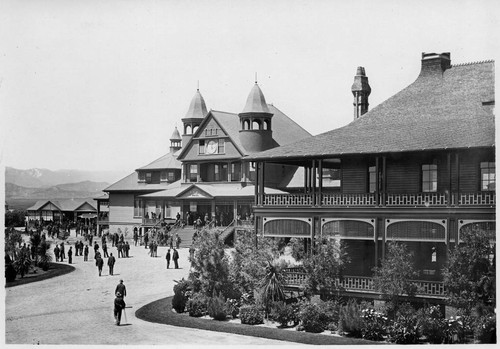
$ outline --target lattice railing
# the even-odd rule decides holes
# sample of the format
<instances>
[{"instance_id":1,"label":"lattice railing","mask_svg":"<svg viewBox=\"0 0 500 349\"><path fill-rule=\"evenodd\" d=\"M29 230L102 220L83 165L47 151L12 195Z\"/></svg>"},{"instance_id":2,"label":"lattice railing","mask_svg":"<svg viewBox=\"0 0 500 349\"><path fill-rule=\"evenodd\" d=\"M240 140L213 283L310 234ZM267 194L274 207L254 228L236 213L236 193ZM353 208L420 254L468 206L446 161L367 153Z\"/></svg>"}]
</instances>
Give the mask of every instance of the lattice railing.
<instances>
[{"instance_id":1,"label":"lattice railing","mask_svg":"<svg viewBox=\"0 0 500 349\"><path fill-rule=\"evenodd\" d=\"M386 196L386 206L419 206L423 207L436 206L446 206L447 202L446 193L402 193L398 194L394 193L388 193Z\"/></svg>"},{"instance_id":2,"label":"lattice railing","mask_svg":"<svg viewBox=\"0 0 500 349\"><path fill-rule=\"evenodd\" d=\"M373 279L369 277L345 276L342 280L338 279L336 281L336 286L344 289L347 291L375 293ZM415 280L418 290L417 295L422 296L441 297L445 297L445 290L443 282ZM304 286L306 281L307 275L301 268L287 268L283 270L283 281L286 286Z\"/></svg>"},{"instance_id":3,"label":"lattice railing","mask_svg":"<svg viewBox=\"0 0 500 349\"><path fill-rule=\"evenodd\" d=\"M459 194L459 205L464 206L492 206L496 204L496 192L491 192L486 192L462 193Z\"/></svg>"},{"instance_id":4,"label":"lattice railing","mask_svg":"<svg viewBox=\"0 0 500 349\"><path fill-rule=\"evenodd\" d=\"M366 194L359 194L337 193L329 193L327 194L322 194L321 205L326 206L375 206L376 202L375 194L370 193Z\"/></svg>"},{"instance_id":5,"label":"lattice railing","mask_svg":"<svg viewBox=\"0 0 500 349\"><path fill-rule=\"evenodd\" d=\"M274 206L311 206L313 203L313 196L306 194L265 194L263 205Z\"/></svg>"}]
</instances>

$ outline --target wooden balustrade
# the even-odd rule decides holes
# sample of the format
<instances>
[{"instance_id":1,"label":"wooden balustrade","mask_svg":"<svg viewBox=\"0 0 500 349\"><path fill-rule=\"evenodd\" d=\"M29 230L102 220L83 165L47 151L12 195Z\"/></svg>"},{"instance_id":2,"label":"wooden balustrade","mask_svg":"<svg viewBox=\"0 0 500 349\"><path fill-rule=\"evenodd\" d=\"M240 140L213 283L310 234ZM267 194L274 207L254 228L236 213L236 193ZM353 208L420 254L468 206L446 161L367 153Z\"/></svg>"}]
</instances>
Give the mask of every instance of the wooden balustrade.
<instances>
[{"instance_id":1,"label":"wooden balustrade","mask_svg":"<svg viewBox=\"0 0 500 349\"><path fill-rule=\"evenodd\" d=\"M494 206L496 203L496 196L495 192L477 192L475 193L453 193L449 196L444 193L387 193L380 196L386 199L378 204L375 193L324 193L317 196L317 201L312 194L263 194L263 206L311 206L316 205L324 207L374 207L378 206L397 207L441 207L458 205L461 206Z\"/></svg>"},{"instance_id":2,"label":"wooden balustrade","mask_svg":"<svg viewBox=\"0 0 500 349\"><path fill-rule=\"evenodd\" d=\"M375 293L373 279L369 277L351 276L346 276L341 279L336 279L336 286L345 290L345 291L358 292ZM444 298L445 296L445 290L442 282L432 281L414 280L418 287L417 296L424 296ZM292 287L296 287L305 286L307 275L301 268L287 268L283 270L283 279L285 286Z\"/></svg>"}]
</instances>

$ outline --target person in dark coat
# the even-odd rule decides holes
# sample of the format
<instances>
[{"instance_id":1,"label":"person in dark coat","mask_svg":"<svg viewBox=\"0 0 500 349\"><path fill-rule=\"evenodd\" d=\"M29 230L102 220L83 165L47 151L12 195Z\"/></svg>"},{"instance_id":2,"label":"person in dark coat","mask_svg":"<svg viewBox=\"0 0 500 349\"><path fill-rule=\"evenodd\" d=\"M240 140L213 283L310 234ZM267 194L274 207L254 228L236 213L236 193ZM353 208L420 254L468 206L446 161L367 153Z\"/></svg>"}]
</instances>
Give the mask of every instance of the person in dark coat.
<instances>
[{"instance_id":1,"label":"person in dark coat","mask_svg":"<svg viewBox=\"0 0 500 349\"><path fill-rule=\"evenodd\" d=\"M103 266L104 262L100 255L101 254L97 254L96 259L96 265L98 268L99 276L101 276Z\"/></svg>"},{"instance_id":2,"label":"person in dark coat","mask_svg":"<svg viewBox=\"0 0 500 349\"><path fill-rule=\"evenodd\" d=\"M88 245L85 245L84 250L84 261L88 261L89 248Z\"/></svg>"},{"instance_id":3,"label":"person in dark coat","mask_svg":"<svg viewBox=\"0 0 500 349\"><path fill-rule=\"evenodd\" d=\"M99 248L99 246L97 242L96 241L94 244L95 257L94 257L95 259L98 252Z\"/></svg>"},{"instance_id":4,"label":"person in dark coat","mask_svg":"<svg viewBox=\"0 0 500 349\"><path fill-rule=\"evenodd\" d=\"M109 275L113 275L113 271L114 265L116 261L116 260L112 253L111 253L108 259L108 262L107 262L109 269Z\"/></svg>"},{"instance_id":5,"label":"person in dark coat","mask_svg":"<svg viewBox=\"0 0 500 349\"><path fill-rule=\"evenodd\" d=\"M64 243L62 242L61 241L60 248L60 258L61 262L64 260L66 256L65 255Z\"/></svg>"},{"instance_id":6,"label":"person in dark coat","mask_svg":"<svg viewBox=\"0 0 500 349\"><path fill-rule=\"evenodd\" d=\"M138 236L138 231L137 227L134 227L133 236L134 241L134 245L137 246Z\"/></svg>"},{"instance_id":7,"label":"person in dark coat","mask_svg":"<svg viewBox=\"0 0 500 349\"><path fill-rule=\"evenodd\" d=\"M171 257L171 253L169 248L168 251L166 255L167 267L167 269L169 269Z\"/></svg>"},{"instance_id":8,"label":"person in dark coat","mask_svg":"<svg viewBox=\"0 0 500 349\"><path fill-rule=\"evenodd\" d=\"M102 246L103 252L103 256L105 257L109 257L109 255L107 251L107 245L105 241Z\"/></svg>"},{"instance_id":9,"label":"person in dark coat","mask_svg":"<svg viewBox=\"0 0 500 349\"><path fill-rule=\"evenodd\" d=\"M120 279L119 283L116 287L115 292L116 293L114 294L119 293L123 296L121 297L126 297L127 293L126 291L126 287L123 282L123 279Z\"/></svg>"},{"instance_id":10,"label":"person in dark coat","mask_svg":"<svg viewBox=\"0 0 500 349\"><path fill-rule=\"evenodd\" d=\"M128 259L129 255L130 246L128 242L128 241L126 241L124 246L125 248L125 255Z\"/></svg>"},{"instance_id":11,"label":"person in dark coat","mask_svg":"<svg viewBox=\"0 0 500 349\"><path fill-rule=\"evenodd\" d=\"M73 254L72 247L71 245L68 251L68 263L71 264L72 264L72 256Z\"/></svg>"},{"instance_id":12,"label":"person in dark coat","mask_svg":"<svg viewBox=\"0 0 500 349\"><path fill-rule=\"evenodd\" d=\"M125 308L125 303L123 297L121 293L117 292L116 295L116 297L114 301L114 311L115 323L118 327L120 325L121 319L122 310Z\"/></svg>"},{"instance_id":13,"label":"person in dark coat","mask_svg":"<svg viewBox=\"0 0 500 349\"><path fill-rule=\"evenodd\" d=\"M60 250L57 244L54 249L54 253L56 261L57 263L59 260Z\"/></svg>"},{"instance_id":14,"label":"person in dark coat","mask_svg":"<svg viewBox=\"0 0 500 349\"><path fill-rule=\"evenodd\" d=\"M176 269L180 268L178 266L178 262L179 256L178 252L174 247L173 252L173 254L172 258L174 262L175 268Z\"/></svg>"}]
</instances>

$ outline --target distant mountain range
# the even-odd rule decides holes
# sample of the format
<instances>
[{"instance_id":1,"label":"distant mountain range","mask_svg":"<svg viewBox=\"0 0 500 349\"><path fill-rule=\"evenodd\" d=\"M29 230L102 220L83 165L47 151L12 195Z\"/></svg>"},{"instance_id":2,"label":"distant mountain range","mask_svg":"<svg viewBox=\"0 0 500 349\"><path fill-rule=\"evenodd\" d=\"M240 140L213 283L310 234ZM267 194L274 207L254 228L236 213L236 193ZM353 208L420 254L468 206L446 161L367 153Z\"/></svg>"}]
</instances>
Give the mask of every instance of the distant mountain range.
<instances>
[{"instance_id":1,"label":"distant mountain range","mask_svg":"<svg viewBox=\"0 0 500 349\"><path fill-rule=\"evenodd\" d=\"M10 208L25 209L33 205L36 201L46 199L91 199L99 196L103 194L102 190L123 177L129 173L114 171L100 171L94 172L90 171L70 170L65 170L53 171L45 169L34 169L22 170L9 167L6 167L5 178L5 198L6 202Z\"/></svg>"}]
</instances>

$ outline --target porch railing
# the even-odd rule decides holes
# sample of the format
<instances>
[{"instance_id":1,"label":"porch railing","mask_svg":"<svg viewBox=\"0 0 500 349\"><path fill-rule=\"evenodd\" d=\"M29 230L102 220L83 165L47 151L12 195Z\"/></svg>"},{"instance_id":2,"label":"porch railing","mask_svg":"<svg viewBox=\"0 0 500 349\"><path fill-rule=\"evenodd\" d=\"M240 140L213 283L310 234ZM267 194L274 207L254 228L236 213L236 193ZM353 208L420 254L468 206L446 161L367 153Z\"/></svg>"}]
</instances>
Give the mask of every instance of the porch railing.
<instances>
[{"instance_id":1,"label":"porch railing","mask_svg":"<svg viewBox=\"0 0 500 349\"><path fill-rule=\"evenodd\" d=\"M345 289L346 291L357 292L376 293L374 286L372 277L350 276L345 276L342 280L338 279L336 281L336 286ZM414 280L418 288L417 295L420 296L437 297L441 298L445 297L445 291L443 283L435 281ZM283 279L285 286L296 287L305 286L307 275L301 268L287 268L283 270Z\"/></svg>"},{"instance_id":2,"label":"porch railing","mask_svg":"<svg viewBox=\"0 0 500 349\"><path fill-rule=\"evenodd\" d=\"M444 193L379 193L378 203L376 194L372 193L330 193L316 194L315 198L313 194L264 194L262 202L263 206L311 206L316 205L324 207L374 207L378 206L397 207L432 207L459 206L494 206L496 203L496 192L476 192L474 193L452 193L448 195Z\"/></svg>"},{"instance_id":3,"label":"porch railing","mask_svg":"<svg viewBox=\"0 0 500 349\"><path fill-rule=\"evenodd\" d=\"M161 222L161 219L155 218L143 218L142 223L144 225L155 225Z\"/></svg>"},{"instance_id":4,"label":"porch railing","mask_svg":"<svg viewBox=\"0 0 500 349\"><path fill-rule=\"evenodd\" d=\"M484 192L462 193L459 194L458 204L461 206L491 206L495 205L496 201L496 192L490 191L486 191Z\"/></svg>"}]
</instances>

